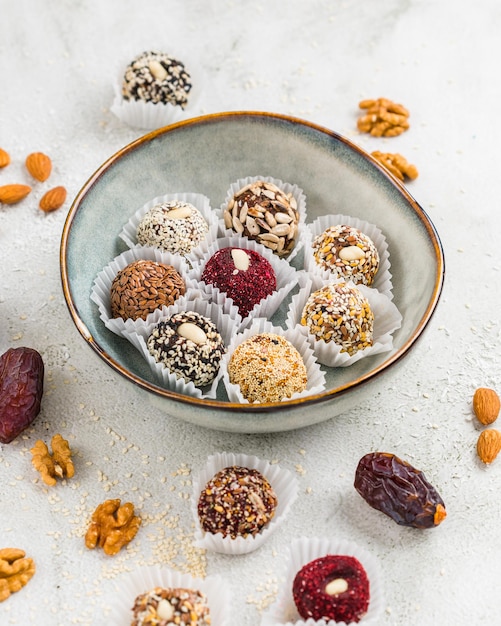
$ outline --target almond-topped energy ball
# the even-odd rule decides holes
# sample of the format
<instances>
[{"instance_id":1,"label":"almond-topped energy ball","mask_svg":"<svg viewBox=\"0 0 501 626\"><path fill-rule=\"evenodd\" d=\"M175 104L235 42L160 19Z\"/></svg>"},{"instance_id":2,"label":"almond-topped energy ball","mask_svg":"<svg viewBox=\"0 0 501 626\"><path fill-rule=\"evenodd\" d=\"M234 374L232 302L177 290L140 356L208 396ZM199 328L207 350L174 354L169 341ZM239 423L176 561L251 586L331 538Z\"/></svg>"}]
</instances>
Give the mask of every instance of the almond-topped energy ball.
<instances>
[{"instance_id":1,"label":"almond-topped energy ball","mask_svg":"<svg viewBox=\"0 0 501 626\"><path fill-rule=\"evenodd\" d=\"M263 181L257 181L247 185L235 193L223 212L225 227L233 230L238 234L253 239L269 248L280 257L287 257L295 247L298 233L299 214L296 200L291 193L285 193L278 187L272 183Z\"/></svg>"},{"instance_id":2,"label":"almond-topped energy ball","mask_svg":"<svg viewBox=\"0 0 501 626\"><path fill-rule=\"evenodd\" d=\"M133 608L133 619L130 626L167 626L176 624L194 626L211 626L210 612L206 596L198 590L182 588L165 588L157 587L136 597Z\"/></svg>"},{"instance_id":3,"label":"almond-topped energy ball","mask_svg":"<svg viewBox=\"0 0 501 626\"><path fill-rule=\"evenodd\" d=\"M170 104L184 109L188 103L188 99L192 86L191 77L182 62L165 53L147 50L134 59L126 68L122 84L122 95L125 100L137 100L159 104Z\"/></svg>"},{"instance_id":4,"label":"almond-topped energy ball","mask_svg":"<svg viewBox=\"0 0 501 626\"><path fill-rule=\"evenodd\" d=\"M160 322L153 330L147 341L147 347L149 352L157 362L162 364L179 379L183 379L187 383L191 381L198 388L212 383L219 370L221 358L226 351L222 338L212 320L194 311L188 311L175 314Z\"/></svg>"},{"instance_id":5,"label":"almond-topped energy ball","mask_svg":"<svg viewBox=\"0 0 501 626\"><path fill-rule=\"evenodd\" d=\"M232 538L253 536L259 533L271 520L274 516L277 505L277 497L270 483L258 470L237 466L231 466L221 470L207 483L200 494L197 506L198 514L201 526L205 532L213 534L221 533L224 537L228 536Z\"/></svg>"},{"instance_id":6,"label":"almond-topped energy ball","mask_svg":"<svg viewBox=\"0 0 501 626\"><path fill-rule=\"evenodd\" d=\"M158 204L148 210L142 218L137 228L137 240L140 245L154 247L167 252L184 256L188 254L206 238L209 230L208 224L198 209L190 203L178 201L171 201Z\"/></svg>"},{"instance_id":7,"label":"almond-topped energy ball","mask_svg":"<svg viewBox=\"0 0 501 626\"><path fill-rule=\"evenodd\" d=\"M245 318L257 303L275 291L277 286L275 272L268 260L253 250L246 250L235 247L228 247L217 250L207 262L201 276L201 280L217 288L231 298L239 310L240 315Z\"/></svg>"},{"instance_id":8,"label":"almond-topped energy ball","mask_svg":"<svg viewBox=\"0 0 501 626\"><path fill-rule=\"evenodd\" d=\"M333 225L314 238L312 245L313 254L315 261L319 267L332 273L333 277L349 280L357 284L372 285L379 267L380 260L378 251L373 241L357 228L345 225Z\"/></svg>"},{"instance_id":9,"label":"almond-topped energy ball","mask_svg":"<svg viewBox=\"0 0 501 626\"><path fill-rule=\"evenodd\" d=\"M316 340L322 340L327 343L332 342L340 346L342 352L346 352L351 355L373 345L373 333L374 315L371 309L369 302L357 287L351 286L344 282L327 284L311 294L304 307L301 318L301 325L307 326L309 333L313 335Z\"/></svg>"},{"instance_id":10,"label":"almond-topped energy ball","mask_svg":"<svg viewBox=\"0 0 501 626\"><path fill-rule=\"evenodd\" d=\"M367 612L369 606L370 592L370 586L366 571L356 557L344 555L327 555L305 564L296 575L293 582L293 598L300 616L305 620L331 620L348 624L360 621Z\"/></svg>"},{"instance_id":11,"label":"almond-topped energy ball","mask_svg":"<svg viewBox=\"0 0 501 626\"><path fill-rule=\"evenodd\" d=\"M288 340L281 336L273 333L261 333L251 337L239 344L231 356L228 365L229 380L233 384L239 385L243 397L251 403L278 402L291 397L295 393L303 391L307 388L307 370L300 353Z\"/></svg>"},{"instance_id":12,"label":"almond-topped energy ball","mask_svg":"<svg viewBox=\"0 0 501 626\"><path fill-rule=\"evenodd\" d=\"M146 319L148 314L163 306L170 306L185 293L185 283L183 278L173 266L149 260L141 259L129 264L117 273L112 283L110 291L111 308L112 318L135 319Z\"/></svg>"}]
</instances>

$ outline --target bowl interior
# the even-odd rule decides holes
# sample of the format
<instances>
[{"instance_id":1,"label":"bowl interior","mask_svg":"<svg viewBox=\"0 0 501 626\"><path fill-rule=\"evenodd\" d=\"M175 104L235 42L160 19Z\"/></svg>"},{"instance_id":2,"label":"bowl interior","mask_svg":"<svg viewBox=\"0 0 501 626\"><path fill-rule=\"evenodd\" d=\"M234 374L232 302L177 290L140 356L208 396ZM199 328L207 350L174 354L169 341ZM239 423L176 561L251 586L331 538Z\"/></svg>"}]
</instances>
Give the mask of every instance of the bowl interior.
<instances>
[{"instance_id":1,"label":"bowl interior","mask_svg":"<svg viewBox=\"0 0 501 626\"><path fill-rule=\"evenodd\" d=\"M99 271L114 257L127 249L117 235L129 217L148 200L167 193L191 191L204 194L210 198L213 207L220 207L230 183L246 176L271 176L300 186L307 197L307 223L328 212L350 215L377 225L388 240L395 303L403 317L401 328L394 333L394 351L362 359L351 367L327 369L327 392L310 400L321 401L362 383L392 364L409 350L426 325L438 301L443 279L443 254L438 236L429 218L408 192L368 155L346 139L326 129L305 121L268 113L236 112L210 115L178 123L148 134L122 149L99 168L78 194L67 217L61 242L61 270L64 292L71 315L81 334L108 364L140 386L162 396L186 403L254 412L285 409L292 401L264 407L230 405L223 394L214 402L184 397L158 387L151 372L139 353L129 342L106 329L90 296L93 282ZM280 323L286 317L287 300L272 320ZM302 257L300 253L292 264L301 268Z\"/></svg>"}]
</instances>

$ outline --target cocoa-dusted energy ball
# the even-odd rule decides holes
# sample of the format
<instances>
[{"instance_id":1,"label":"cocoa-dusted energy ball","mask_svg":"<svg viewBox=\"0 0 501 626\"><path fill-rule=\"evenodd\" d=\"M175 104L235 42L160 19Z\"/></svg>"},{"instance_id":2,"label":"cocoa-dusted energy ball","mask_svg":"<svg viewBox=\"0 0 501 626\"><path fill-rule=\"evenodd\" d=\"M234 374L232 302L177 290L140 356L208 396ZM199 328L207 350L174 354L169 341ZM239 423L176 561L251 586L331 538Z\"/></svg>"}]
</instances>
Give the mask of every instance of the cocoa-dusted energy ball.
<instances>
[{"instance_id":1,"label":"cocoa-dusted energy ball","mask_svg":"<svg viewBox=\"0 0 501 626\"><path fill-rule=\"evenodd\" d=\"M167 626L171 624L188 624L192 626L211 626L211 620L207 597L198 590L183 588L165 588L158 587L143 593L136 597L132 610L133 616L131 626Z\"/></svg>"},{"instance_id":2,"label":"cocoa-dusted energy ball","mask_svg":"<svg viewBox=\"0 0 501 626\"><path fill-rule=\"evenodd\" d=\"M222 338L212 320L194 311L188 311L175 314L160 322L153 330L147 341L147 349L157 363L161 363L180 379L186 382L193 382L195 386L201 387L212 383L219 370L221 358L226 351Z\"/></svg>"},{"instance_id":3,"label":"cocoa-dusted energy ball","mask_svg":"<svg viewBox=\"0 0 501 626\"><path fill-rule=\"evenodd\" d=\"M351 355L373 345L373 332L374 316L368 300L357 287L341 282L326 285L310 295L303 309L301 320L301 324L307 327L309 332L317 340L322 340L327 343L332 342L340 346L342 352L346 352Z\"/></svg>"},{"instance_id":4,"label":"cocoa-dusted energy ball","mask_svg":"<svg viewBox=\"0 0 501 626\"><path fill-rule=\"evenodd\" d=\"M372 285L379 267L380 260L378 251L373 241L357 228L345 225L333 225L315 237L312 244L313 255L316 263L319 267L332 273L334 277L350 280L356 284L360 283L368 286Z\"/></svg>"},{"instance_id":5,"label":"cocoa-dusted energy ball","mask_svg":"<svg viewBox=\"0 0 501 626\"><path fill-rule=\"evenodd\" d=\"M307 370L300 353L288 340L281 336L273 333L263 333L252 336L238 345L230 358L228 365L229 380L233 384L239 385L243 397L251 403L278 402L291 397L294 393L304 391L307 385Z\"/></svg>"},{"instance_id":6,"label":"cocoa-dusted energy ball","mask_svg":"<svg viewBox=\"0 0 501 626\"><path fill-rule=\"evenodd\" d=\"M191 77L182 62L163 52L151 51L146 51L135 58L127 67L124 74L122 84L122 95L125 100L132 100L150 102L157 104L170 104L184 109L188 103L189 94L192 88Z\"/></svg>"},{"instance_id":7,"label":"cocoa-dusted energy ball","mask_svg":"<svg viewBox=\"0 0 501 626\"><path fill-rule=\"evenodd\" d=\"M246 250L235 247L228 247L217 250L207 262L201 276L201 280L216 287L230 298L238 308L241 316L246 317L255 305L276 290L276 276L273 267L263 256L252 250Z\"/></svg>"},{"instance_id":8,"label":"cocoa-dusted energy ball","mask_svg":"<svg viewBox=\"0 0 501 626\"><path fill-rule=\"evenodd\" d=\"M156 248L172 254L187 255L205 239L209 230L208 224L198 209L190 203L178 201L169 201L157 204L148 210L139 222L137 229L137 240L139 244Z\"/></svg>"},{"instance_id":9,"label":"cocoa-dusted energy ball","mask_svg":"<svg viewBox=\"0 0 501 626\"><path fill-rule=\"evenodd\" d=\"M327 555L305 564L296 575L293 582L293 596L298 612L304 620L311 618L315 620L332 620L336 622L343 622L347 624L360 621L367 612L369 606L370 592L370 585L367 574L360 562L355 557L344 555Z\"/></svg>"},{"instance_id":10,"label":"cocoa-dusted energy ball","mask_svg":"<svg viewBox=\"0 0 501 626\"><path fill-rule=\"evenodd\" d=\"M185 293L185 283L183 278L173 266L149 260L140 259L129 264L117 273L112 283L110 291L111 313L113 318L120 317L124 319L146 319L148 314L163 306L170 306Z\"/></svg>"},{"instance_id":11,"label":"cocoa-dusted energy ball","mask_svg":"<svg viewBox=\"0 0 501 626\"><path fill-rule=\"evenodd\" d=\"M253 536L259 533L273 518L277 507L277 497L270 483L258 470L237 466L231 466L221 470L206 484L199 497L197 508L201 526L204 531L213 534L221 533L224 537L228 536L232 538Z\"/></svg>"}]
</instances>

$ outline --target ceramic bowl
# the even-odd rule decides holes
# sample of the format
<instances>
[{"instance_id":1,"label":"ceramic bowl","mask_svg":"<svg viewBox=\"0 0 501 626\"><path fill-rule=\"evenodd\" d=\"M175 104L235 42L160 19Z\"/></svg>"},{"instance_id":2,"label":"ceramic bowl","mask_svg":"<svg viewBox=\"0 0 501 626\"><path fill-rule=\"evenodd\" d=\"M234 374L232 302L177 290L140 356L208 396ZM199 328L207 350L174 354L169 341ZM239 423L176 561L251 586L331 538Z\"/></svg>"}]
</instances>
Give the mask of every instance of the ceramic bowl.
<instances>
[{"instance_id":1,"label":"ceramic bowl","mask_svg":"<svg viewBox=\"0 0 501 626\"><path fill-rule=\"evenodd\" d=\"M377 393L378 387L411 352L429 322L439 300L444 278L444 257L439 237L428 216L406 189L368 154L344 137L310 122L282 115L259 112L231 112L208 115L180 122L152 132L131 143L109 158L91 177L77 195L70 209L63 230L60 254L62 285L71 318L87 344L110 369L131 383L131 388L144 394L168 415L208 428L232 432L257 433L285 431L307 426L329 419L352 408L370 394ZM378 226L386 237L390 254L394 301L403 317L401 327L393 334L393 350L362 359L348 368L326 368L326 390L312 396L272 404L254 405L229 402L223 391L214 399L193 398L159 387L140 353L126 340L109 331L100 318L98 308L90 298L93 282L99 271L126 248L118 235L130 216L148 200L167 193L192 192L207 195L213 208L219 207L231 182L247 176L268 175L299 185L307 197L307 224L328 213L350 215ZM288 301L284 302L272 321L281 324L287 316ZM291 264L302 264L299 253Z\"/></svg>"}]
</instances>

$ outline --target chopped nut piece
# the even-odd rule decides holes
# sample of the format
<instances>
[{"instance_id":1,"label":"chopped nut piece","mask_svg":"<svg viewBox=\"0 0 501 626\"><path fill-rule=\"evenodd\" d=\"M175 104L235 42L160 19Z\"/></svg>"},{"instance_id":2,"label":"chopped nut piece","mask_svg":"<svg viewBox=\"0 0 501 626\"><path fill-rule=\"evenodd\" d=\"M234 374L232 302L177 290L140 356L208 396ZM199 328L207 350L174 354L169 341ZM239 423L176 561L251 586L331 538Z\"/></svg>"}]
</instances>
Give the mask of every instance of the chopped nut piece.
<instances>
[{"instance_id":1,"label":"chopped nut piece","mask_svg":"<svg viewBox=\"0 0 501 626\"><path fill-rule=\"evenodd\" d=\"M377 160L392 174L401 181L406 177L412 180L416 179L418 176L418 171L415 165L409 164L407 160L401 155L397 153L384 153L379 151L375 151L370 154Z\"/></svg>"},{"instance_id":2,"label":"chopped nut piece","mask_svg":"<svg viewBox=\"0 0 501 626\"><path fill-rule=\"evenodd\" d=\"M25 554L24 550L13 548L0 549L0 602L5 601L13 593L17 592L25 586L35 573L35 566L34 561L30 558L25 558Z\"/></svg>"},{"instance_id":3,"label":"chopped nut piece","mask_svg":"<svg viewBox=\"0 0 501 626\"><path fill-rule=\"evenodd\" d=\"M71 451L68 442L59 433L52 437L51 443L53 452L50 454L48 447L42 440L37 440L31 451L33 456L32 463L36 470L40 472L43 480L47 485L53 486L57 483L56 478L70 478L74 476L74 466L71 460Z\"/></svg>"},{"instance_id":4,"label":"chopped nut piece","mask_svg":"<svg viewBox=\"0 0 501 626\"><path fill-rule=\"evenodd\" d=\"M357 126L360 131L369 133L373 136L379 137L383 136L390 137L399 135L409 128L409 121L408 123L409 112L403 105L394 103L386 98L379 98L375 100L364 100L359 103L359 108L366 110L365 114L358 119Z\"/></svg>"},{"instance_id":5,"label":"chopped nut piece","mask_svg":"<svg viewBox=\"0 0 501 626\"><path fill-rule=\"evenodd\" d=\"M122 505L120 499L107 500L99 505L93 513L90 524L85 535L85 544L88 549L93 549L100 546L106 554L110 556L116 555L122 547L126 545L134 538L138 531L141 524L141 519L134 515L134 505L131 503L126 503Z\"/></svg>"}]
</instances>

